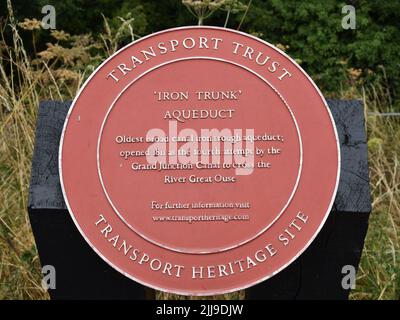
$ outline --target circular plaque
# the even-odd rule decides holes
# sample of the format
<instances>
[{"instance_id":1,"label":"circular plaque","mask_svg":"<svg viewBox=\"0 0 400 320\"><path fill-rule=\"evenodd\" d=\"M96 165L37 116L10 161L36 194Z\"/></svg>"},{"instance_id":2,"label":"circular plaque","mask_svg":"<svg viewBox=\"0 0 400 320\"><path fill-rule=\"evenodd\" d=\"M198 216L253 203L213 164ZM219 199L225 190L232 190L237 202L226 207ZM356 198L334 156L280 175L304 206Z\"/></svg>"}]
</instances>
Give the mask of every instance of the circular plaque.
<instances>
[{"instance_id":1,"label":"circular plaque","mask_svg":"<svg viewBox=\"0 0 400 320\"><path fill-rule=\"evenodd\" d=\"M241 32L215 27L184 27L159 32L143 38L123 48L104 62L87 81L73 102L65 123L60 144L59 161L62 191L70 213L77 227L90 246L111 266L133 280L156 289L185 295L209 295L225 293L245 288L269 278L293 262L309 245L322 227L330 211L338 185L340 156L335 125L323 96L307 74L287 55L266 42Z\"/></svg>"}]
</instances>

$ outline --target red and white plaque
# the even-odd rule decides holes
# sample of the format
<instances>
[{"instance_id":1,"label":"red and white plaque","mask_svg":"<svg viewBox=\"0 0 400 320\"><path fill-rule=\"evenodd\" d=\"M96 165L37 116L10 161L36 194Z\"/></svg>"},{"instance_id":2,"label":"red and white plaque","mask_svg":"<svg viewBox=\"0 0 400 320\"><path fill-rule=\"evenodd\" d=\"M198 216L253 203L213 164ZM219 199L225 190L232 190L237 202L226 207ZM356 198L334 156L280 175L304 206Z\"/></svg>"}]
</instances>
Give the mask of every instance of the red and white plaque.
<instances>
[{"instance_id":1,"label":"red and white plaque","mask_svg":"<svg viewBox=\"0 0 400 320\"><path fill-rule=\"evenodd\" d=\"M59 155L61 183L66 203L77 228L93 249L114 268L135 281L160 290L186 295L209 295L226 293L248 287L271 277L293 262L310 244L322 227L330 211L338 185L340 159L336 129L325 100L309 76L287 55L268 43L241 32L216 27L186 27L168 30L145 37L125 47L104 62L87 81L74 101L64 126Z\"/></svg>"}]
</instances>

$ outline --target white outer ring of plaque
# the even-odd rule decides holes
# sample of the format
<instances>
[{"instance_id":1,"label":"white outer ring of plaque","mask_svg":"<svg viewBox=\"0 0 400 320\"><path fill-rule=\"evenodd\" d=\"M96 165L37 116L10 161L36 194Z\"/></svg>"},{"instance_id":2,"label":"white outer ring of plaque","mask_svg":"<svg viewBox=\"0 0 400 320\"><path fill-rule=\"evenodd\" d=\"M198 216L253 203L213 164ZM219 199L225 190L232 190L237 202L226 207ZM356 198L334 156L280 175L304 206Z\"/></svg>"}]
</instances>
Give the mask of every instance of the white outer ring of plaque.
<instances>
[{"instance_id":1,"label":"white outer ring of plaque","mask_svg":"<svg viewBox=\"0 0 400 320\"><path fill-rule=\"evenodd\" d=\"M248 288L269 279L283 270L296 260L312 243L321 230L325 223L333 206L339 183L341 168L341 157L339 139L336 125L331 112L324 97L319 89L309 75L304 71L300 65L283 51L267 42L254 36L241 31L234 30L215 26L187 26L181 27L173 28L157 32L143 37L131 43L120 49L101 63L85 82L79 90L72 103L66 117L60 138L59 153L58 157L59 163L58 167L60 180L61 190L68 210L75 225L82 236L92 249L108 264L113 268L128 278L141 284L152 288L156 290L162 291L174 294L198 296L206 296L230 293ZM80 226L72 210L68 200L64 186L62 168L62 150L65 132L67 127L70 116L79 97L95 74L108 62L115 56L124 50L135 44L152 36L180 30L196 29L197 28L205 28L215 30L235 33L255 40L278 52L292 63L309 81L319 95L331 122L333 131L335 136L337 155L338 153L338 166L335 185L330 202L326 212L320 224L310 239L297 254L293 256L290 260L275 271L267 275L247 284L226 290L217 290L210 292L192 292L180 290L175 290L166 288L141 280L134 276L124 271L113 263L98 250L92 243Z\"/></svg>"},{"instance_id":2,"label":"white outer ring of plaque","mask_svg":"<svg viewBox=\"0 0 400 320\"><path fill-rule=\"evenodd\" d=\"M303 149L301 135L296 119L290 107L284 98L276 88L266 79L251 69L235 62L224 59L214 57L202 56L193 56L166 61L147 70L138 76L130 82L121 90L112 103L103 120L98 137L96 157L99 180L104 193L109 203L117 215L126 226L142 238L162 248L180 253L189 254L209 254L223 252L239 247L257 238L269 229L283 214L291 202L296 192L301 176L303 160ZM259 78L270 87L284 104L290 115L294 123L299 141L299 146L300 156L297 177L291 193L287 201L274 219L265 227L254 235L244 240L233 245L216 250L185 250L174 248L159 242L140 232L130 224L118 210L114 204L106 189L101 172L100 159L100 143L102 138L103 130L109 115L120 98L134 83L144 76L161 67L174 63L182 61L188 61L190 60L212 60L231 64L247 71Z\"/></svg>"}]
</instances>

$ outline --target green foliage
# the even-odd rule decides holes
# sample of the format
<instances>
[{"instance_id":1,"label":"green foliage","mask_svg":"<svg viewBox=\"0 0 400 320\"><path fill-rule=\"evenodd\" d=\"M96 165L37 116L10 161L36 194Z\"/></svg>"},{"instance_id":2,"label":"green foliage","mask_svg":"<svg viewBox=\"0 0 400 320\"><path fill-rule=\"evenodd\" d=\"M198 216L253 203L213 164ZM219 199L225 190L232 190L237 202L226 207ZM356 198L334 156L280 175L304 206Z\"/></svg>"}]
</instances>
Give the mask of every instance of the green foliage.
<instances>
[{"instance_id":1,"label":"green foliage","mask_svg":"<svg viewBox=\"0 0 400 320\"><path fill-rule=\"evenodd\" d=\"M341 9L348 2L333 0L285 0L253 0L240 29L254 34L274 44L280 44L290 56L294 57L313 78L326 95L337 95L348 87L371 87L376 84L383 85L393 99L399 100L400 79L399 56L398 51L400 40L400 0L360 0L355 2L357 25L356 30L344 30L341 25L343 15ZM96 2L83 0L52 0L57 12L57 28L72 34L92 33L94 37L104 31L103 15L108 18L111 28L117 29L118 25L130 19L131 31L139 36L167 28L197 24L199 19L189 14L181 0L97 0ZM215 3L218 9L206 20L207 24L237 28L250 1L222 0L206 0L205 2ZM26 17L41 19L40 9L42 5L47 4L48 0L35 0L31 1L13 0L16 16L21 20ZM40 31L38 48L43 50L49 39L49 31ZM122 44L131 41L129 34L124 34L125 40L118 41ZM194 1L184 0L186 6L203 1ZM0 12L3 12L3 4L0 4Z\"/></svg>"},{"instance_id":2,"label":"green foliage","mask_svg":"<svg viewBox=\"0 0 400 320\"><path fill-rule=\"evenodd\" d=\"M293 57L301 60L301 65L313 78L325 93L338 94L342 89L353 85L368 87L378 84L384 85L393 97L399 98L400 75L399 60L400 26L400 1L361 0L356 2L356 30L343 30L341 23L343 16L341 9L347 3L343 1L329 0L322 1L316 0L299 1L293 0L282 1L278 0L261 1L255 0L243 27L246 31L256 33L266 40L274 44L280 43L287 47L287 53Z\"/></svg>"}]
</instances>

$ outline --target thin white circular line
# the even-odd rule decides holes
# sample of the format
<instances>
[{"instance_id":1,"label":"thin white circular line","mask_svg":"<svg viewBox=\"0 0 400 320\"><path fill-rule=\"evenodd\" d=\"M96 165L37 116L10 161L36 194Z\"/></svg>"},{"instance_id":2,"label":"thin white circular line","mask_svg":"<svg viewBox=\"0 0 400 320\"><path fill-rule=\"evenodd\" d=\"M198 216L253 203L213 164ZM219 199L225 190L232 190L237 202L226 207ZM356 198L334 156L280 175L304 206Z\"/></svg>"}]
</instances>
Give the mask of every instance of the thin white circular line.
<instances>
[{"instance_id":1,"label":"thin white circular line","mask_svg":"<svg viewBox=\"0 0 400 320\"><path fill-rule=\"evenodd\" d=\"M319 89L308 74L304 71L298 63L281 50L277 48L265 41L253 36L240 31L220 27L208 26L186 26L184 27L172 28L148 35L137 40L120 49L115 53L104 61L89 77L79 91L73 101L67 114L64 124L60 139L59 154L59 172L61 188L67 208L75 225L85 240L94 251L107 263L122 274L134 281L154 289L170 293L185 295L199 296L216 295L229 293L245 289L262 282L272 277L284 269L299 257L309 246L321 230L325 222L328 217L336 196L339 183L341 167L341 159L339 139L336 126L331 112L324 97ZM278 52L291 62L307 78L319 95L325 107L331 122L335 137L338 160L338 166L334 190L326 212L319 226L309 241L294 257L275 271L257 280L245 285L226 290L222 290L195 292L185 291L159 287L153 284L139 279L132 275L125 272L106 258L91 242L81 228L70 206L63 183L62 164L62 151L66 127L67 127L70 116L79 97L90 81L101 68L116 55L139 42L153 36L175 31L194 29L203 29L207 29L216 30L238 34L257 41L265 45Z\"/></svg>"},{"instance_id":2,"label":"thin white circular line","mask_svg":"<svg viewBox=\"0 0 400 320\"><path fill-rule=\"evenodd\" d=\"M148 241L165 249L171 250L176 252L190 254L208 254L228 251L229 250L243 245L255 239L268 230L282 215L289 205L295 194L300 180L303 160L303 151L301 135L296 119L291 109L286 101L277 89L263 77L254 71L244 66L229 60L219 58L203 56L196 56L192 57L189 57L170 60L149 69L135 78L123 88L113 101L103 120L99 134L97 145L97 154L96 154L99 179L104 193L108 201L120 219L133 231L141 237ZM299 166L296 180L291 193L286 203L276 217L265 227L253 236L234 245L229 246L216 250L207 250L203 249L189 250L180 249L163 244L140 232L127 221L119 211L114 204L106 189L101 172L100 157L100 153L101 141L104 127L109 115L120 98L130 87L132 85L142 77L155 70L166 65L182 61L195 60L213 60L226 63L229 63L242 68L256 76L267 84L279 97L289 112L295 125L297 134L299 141L300 156L299 161Z\"/></svg>"}]
</instances>

